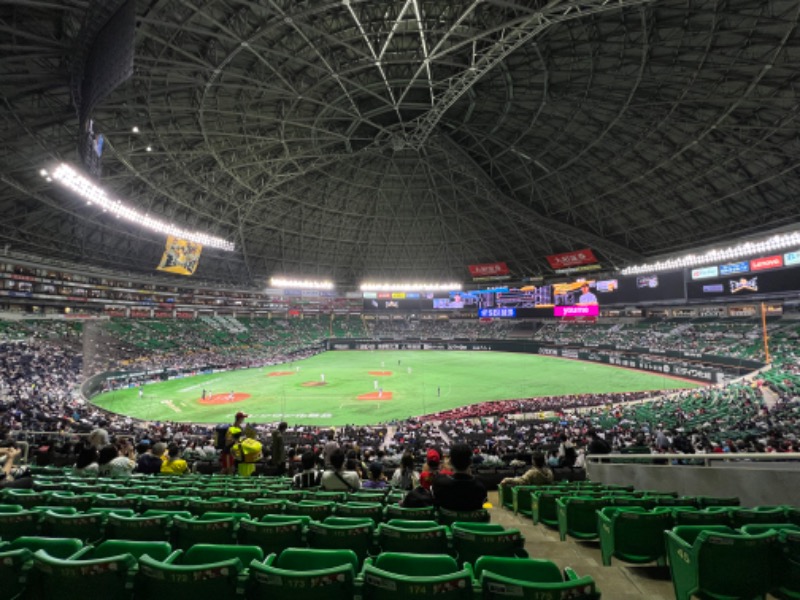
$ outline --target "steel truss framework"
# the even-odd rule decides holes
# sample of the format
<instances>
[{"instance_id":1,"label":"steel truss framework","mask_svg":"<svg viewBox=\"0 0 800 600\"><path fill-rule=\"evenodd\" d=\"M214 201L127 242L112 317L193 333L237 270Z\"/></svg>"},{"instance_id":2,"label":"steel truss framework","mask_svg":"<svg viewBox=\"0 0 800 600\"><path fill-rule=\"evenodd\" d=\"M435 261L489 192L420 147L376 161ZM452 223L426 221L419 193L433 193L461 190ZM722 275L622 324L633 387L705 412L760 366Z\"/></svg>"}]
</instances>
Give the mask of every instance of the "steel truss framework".
<instances>
[{"instance_id":1,"label":"steel truss framework","mask_svg":"<svg viewBox=\"0 0 800 600\"><path fill-rule=\"evenodd\" d=\"M258 286L271 274L331 277L344 286L369 278L403 279L464 278L467 264L505 260L520 275L547 272L544 255L589 246L613 266L799 223L800 147L797 86L800 75L800 4L790 0L525 0L260 0L155 0L137 3L135 75L94 111L96 127L106 135L103 184L141 210L236 242L236 253L206 252L198 276ZM70 79L86 49L82 26L93 0L26 0L0 5L0 116L0 243L44 255L150 272L164 247L161 239L89 209L46 183L37 172L58 160L77 160L78 126Z\"/></svg>"}]
</instances>

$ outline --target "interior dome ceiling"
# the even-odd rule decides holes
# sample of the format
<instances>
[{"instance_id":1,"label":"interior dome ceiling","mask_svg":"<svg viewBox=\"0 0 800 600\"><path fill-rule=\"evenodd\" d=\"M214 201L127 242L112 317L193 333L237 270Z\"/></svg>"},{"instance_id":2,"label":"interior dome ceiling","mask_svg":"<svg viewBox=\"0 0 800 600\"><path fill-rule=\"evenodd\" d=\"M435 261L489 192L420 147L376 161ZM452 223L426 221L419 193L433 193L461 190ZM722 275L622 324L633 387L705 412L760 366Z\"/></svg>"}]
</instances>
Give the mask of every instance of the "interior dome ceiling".
<instances>
[{"instance_id":1,"label":"interior dome ceiling","mask_svg":"<svg viewBox=\"0 0 800 600\"><path fill-rule=\"evenodd\" d=\"M800 59L797 1L576 1L426 0L336 1L142 0L138 1L134 75L93 110L95 128L106 136L102 184L130 205L173 222L235 241L236 253L205 250L197 276L256 285L272 274L330 278L345 286L367 279L464 279L470 263L506 261L517 274L547 273L545 255L591 246L609 267L619 267L668 253L796 224L800 218L797 78ZM51 256L151 272L163 248L163 238L90 211L43 181L37 171L60 160L77 163L78 124L69 78L90 0L33 1L0 7L5 42L0 57L0 93L4 102L0 154L0 243Z\"/></svg>"}]
</instances>

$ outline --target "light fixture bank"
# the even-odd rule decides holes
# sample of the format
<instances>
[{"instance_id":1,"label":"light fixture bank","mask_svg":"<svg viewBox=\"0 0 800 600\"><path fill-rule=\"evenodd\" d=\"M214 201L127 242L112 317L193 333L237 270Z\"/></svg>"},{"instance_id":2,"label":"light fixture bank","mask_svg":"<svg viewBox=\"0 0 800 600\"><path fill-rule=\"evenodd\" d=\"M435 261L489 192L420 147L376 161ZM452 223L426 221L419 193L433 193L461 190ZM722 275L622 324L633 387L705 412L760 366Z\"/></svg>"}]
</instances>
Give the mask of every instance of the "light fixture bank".
<instances>
[{"instance_id":1,"label":"light fixture bank","mask_svg":"<svg viewBox=\"0 0 800 600\"><path fill-rule=\"evenodd\" d=\"M97 205L104 211L111 213L120 218L159 233L198 243L204 246L227 251L234 251L236 247L233 243L220 238L195 231L190 231L149 216L124 205L120 200L110 197L103 189L81 174L69 165L62 163L51 173L44 169L39 172L44 178L55 182L75 193L87 202L87 205Z\"/></svg>"}]
</instances>

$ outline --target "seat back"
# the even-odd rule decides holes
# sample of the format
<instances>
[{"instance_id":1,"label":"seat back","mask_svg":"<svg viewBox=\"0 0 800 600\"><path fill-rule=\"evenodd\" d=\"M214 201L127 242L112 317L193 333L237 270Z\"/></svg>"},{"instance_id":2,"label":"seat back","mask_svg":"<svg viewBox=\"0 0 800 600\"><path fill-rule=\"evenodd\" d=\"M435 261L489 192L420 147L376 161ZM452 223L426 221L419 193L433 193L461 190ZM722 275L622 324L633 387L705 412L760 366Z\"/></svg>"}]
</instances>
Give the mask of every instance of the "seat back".
<instances>
[{"instance_id":1,"label":"seat back","mask_svg":"<svg viewBox=\"0 0 800 600\"><path fill-rule=\"evenodd\" d=\"M244 519L240 521L237 536L239 543L247 545L255 545L261 548L265 554L275 553L279 554L287 548L303 546L303 522L299 520L274 523L267 523Z\"/></svg>"},{"instance_id":2,"label":"seat back","mask_svg":"<svg viewBox=\"0 0 800 600\"><path fill-rule=\"evenodd\" d=\"M710 595L747 598L753 598L766 594L771 585L771 570L776 557L777 537L773 532L752 536L703 531L698 536L695 542L699 590Z\"/></svg>"},{"instance_id":3,"label":"seat back","mask_svg":"<svg viewBox=\"0 0 800 600\"><path fill-rule=\"evenodd\" d=\"M363 595L364 600L402 600L415 595L436 596L437 600L469 600L472 596L472 574L471 569L458 570L454 558L444 555L424 555L385 553L378 556L373 565L370 559L364 566Z\"/></svg>"},{"instance_id":4,"label":"seat back","mask_svg":"<svg viewBox=\"0 0 800 600\"><path fill-rule=\"evenodd\" d=\"M10 543L6 550L12 550L25 549L34 553L40 550L46 551L50 556L63 559L71 556L83 548L83 543L80 539L74 538L56 538L36 537L33 536L29 537L19 537Z\"/></svg>"},{"instance_id":5,"label":"seat back","mask_svg":"<svg viewBox=\"0 0 800 600\"><path fill-rule=\"evenodd\" d=\"M285 502L283 500L265 499L259 499L248 501L239 501L238 510L249 514L251 519L259 519L268 514L278 514L282 513Z\"/></svg>"},{"instance_id":6,"label":"seat back","mask_svg":"<svg viewBox=\"0 0 800 600\"><path fill-rule=\"evenodd\" d=\"M130 574L137 565L136 559L130 553L90 560L68 560L56 558L42 549L34 553L33 573L30 579L29 591L32 597L55 598L62 600L83 600L87 598L124 598L130 595Z\"/></svg>"},{"instance_id":7,"label":"seat back","mask_svg":"<svg viewBox=\"0 0 800 600\"><path fill-rule=\"evenodd\" d=\"M557 515L557 499L565 496L567 492L547 491L535 491L531 493L531 511L532 519L534 524L542 523L552 527L556 526L558 522Z\"/></svg>"},{"instance_id":8,"label":"seat back","mask_svg":"<svg viewBox=\"0 0 800 600\"><path fill-rule=\"evenodd\" d=\"M167 598L171 600L196 600L200 598L232 598L236 596L238 579L243 567L241 561L237 558L219 562L200 565L179 565L158 561L144 554L139 560L139 569L135 585L137 598Z\"/></svg>"},{"instance_id":9,"label":"seat back","mask_svg":"<svg viewBox=\"0 0 800 600\"><path fill-rule=\"evenodd\" d=\"M385 518L387 521L391 519L420 520L436 520L436 511L434 507L412 508L405 508L395 504L390 504L386 506L385 513Z\"/></svg>"},{"instance_id":10,"label":"seat back","mask_svg":"<svg viewBox=\"0 0 800 600\"><path fill-rule=\"evenodd\" d=\"M173 519L172 532L173 545L177 548L186 549L196 544L229 544L234 542L237 521L234 517L210 520L203 520L189 519L178 516Z\"/></svg>"},{"instance_id":11,"label":"seat back","mask_svg":"<svg viewBox=\"0 0 800 600\"><path fill-rule=\"evenodd\" d=\"M120 515L110 514L106 523L106 536L110 539L116 539L150 541L162 541L168 539L171 522L170 517L165 515L146 517L125 517Z\"/></svg>"},{"instance_id":12,"label":"seat back","mask_svg":"<svg viewBox=\"0 0 800 600\"><path fill-rule=\"evenodd\" d=\"M741 508L729 511L732 524L734 528L740 528L748 524L767 523L782 523L788 521L784 507L759 507L751 509L745 509Z\"/></svg>"},{"instance_id":13,"label":"seat back","mask_svg":"<svg viewBox=\"0 0 800 600\"><path fill-rule=\"evenodd\" d=\"M51 537L78 538L84 541L95 541L101 539L104 535L105 516L99 513L84 513L73 515L61 515L48 510L42 517L41 528L42 534Z\"/></svg>"},{"instance_id":14,"label":"seat back","mask_svg":"<svg viewBox=\"0 0 800 600\"><path fill-rule=\"evenodd\" d=\"M165 560L172 552L172 547L168 542L162 541L138 541L111 539L103 542L93 549L90 553L85 556L89 559L104 559L125 554L131 555L137 559L145 554L156 560Z\"/></svg>"},{"instance_id":15,"label":"seat back","mask_svg":"<svg viewBox=\"0 0 800 600\"><path fill-rule=\"evenodd\" d=\"M444 554L448 553L447 527L438 525L422 528L407 528L385 523L379 526L377 536L377 542L382 552L430 554Z\"/></svg>"},{"instance_id":16,"label":"seat back","mask_svg":"<svg viewBox=\"0 0 800 600\"><path fill-rule=\"evenodd\" d=\"M442 508L439 511L439 523L443 525L449 525L455 522L464 522L487 523L491 520L491 516L488 510L484 509L480 509L472 511L454 511Z\"/></svg>"},{"instance_id":17,"label":"seat back","mask_svg":"<svg viewBox=\"0 0 800 600\"><path fill-rule=\"evenodd\" d=\"M197 544L186 550L180 558L180 563L184 565L200 565L227 561L235 558L240 560L245 567L255 560L260 562L264 560L264 552L260 547L253 545L211 544Z\"/></svg>"},{"instance_id":18,"label":"seat back","mask_svg":"<svg viewBox=\"0 0 800 600\"><path fill-rule=\"evenodd\" d=\"M616 557L622 560L633 563L645 563L653 561L662 560L666 552L664 540L664 531L672 528L672 514L665 510L650 511L618 510L612 513L610 526L607 520L601 520L601 544L603 556L605 562L607 548Z\"/></svg>"},{"instance_id":19,"label":"seat back","mask_svg":"<svg viewBox=\"0 0 800 600\"><path fill-rule=\"evenodd\" d=\"M38 534L39 528L40 513L36 511L24 510L18 512L0 513L0 535L5 539L13 539L22 536L34 536Z\"/></svg>"},{"instance_id":20,"label":"seat back","mask_svg":"<svg viewBox=\"0 0 800 600\"><path fill-rule=\"evenodd\" d=\"M601 498L572 497L558 501L559 530L562 538L567 534L578 539L594 539L599 536L598 523L596 511L609 505L612 501Z\"/></svg>"},{"instance_id":21,"label":"seat back","mask_svg":"<svg viewBox=\"0 0 800 600\"><path fill-rule=\"evenodd\" d=\"M567 579L562 579L559 569L552 561L531 559L512 559L496 557L482 557L475 563L476 578L480 581L484 600L508 600L509 596L525 600L561 600L565 598L584 600L595 600L601 597L591 577L578 577L567 568Z\"/></svg>"},{"instance_id":22,"label":"seat back","mask_svg":"<svg viewBox=\"0 0 800 600\"><path fill-rule=\"evenodd\" d=\"M382 503L378 502L350 502L336 505L335 512L335 516L355 518L371 518L376 524L381 522L383 518L383 512L384 508Z\"/></svg>"},{"instance_id":23,"label":"seat back","mask_svg":"<svg viewBox=\"0 0 800 600\"><path fill-rule=\"evenodd\" d=\"M346 550L287 549L278 559L274 554L268 557L265 564L255 562L250 566L247 593L248 598L252 600L271 600L290 597L294 600L352 600L354 593L354 583L358 560L353 552Z\"/></svg>"},{"instance_id":24,"label":"seat back","mask_svg":"<svg viewBox=\"0 0 800 600\"><path fill-rule=\"evenodd\" d=\"M508 529L501 531L478 531L473 528L465 528L456 523L452 527L452 543L460 564L467 562L473 565L480 556L494 556L527 558L527 553L524 549L525 540L518 529Z\"/></svg>"},{"instance_id":25,"label":"seat back","mask_svg":"<svg viewBox=\"0 0 800 600\"><path fill-rule=\"evenodd\" d=\"M307 516L314 520L322 521L327 517L333 514L335 503L327 501L320 501L302 500L299 502L287 502L285 506L284 510L287 515L292 515Z\"/></svg>"},{"instance_id":26,"label":"seat back","mask_svg":"<svg viewBox=\"0 0 800 600\"><path fill-rule=\"evenodd\" d=\"M350 549L358 556L359 561L363 561L373 548L373 536L374 526L371 520L361 522L361 524L337 525L313 522L309 525L307 535L309 547L319 549Z\"/></svg>"}]
</instances>

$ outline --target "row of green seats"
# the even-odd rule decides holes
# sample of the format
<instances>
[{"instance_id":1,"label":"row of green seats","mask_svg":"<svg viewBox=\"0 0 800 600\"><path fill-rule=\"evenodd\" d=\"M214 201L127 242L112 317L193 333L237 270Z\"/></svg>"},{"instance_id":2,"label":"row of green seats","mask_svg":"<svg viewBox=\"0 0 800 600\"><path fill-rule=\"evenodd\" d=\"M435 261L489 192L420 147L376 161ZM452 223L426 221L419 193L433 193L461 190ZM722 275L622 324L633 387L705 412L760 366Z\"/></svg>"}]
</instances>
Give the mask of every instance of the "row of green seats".
<instances>
[{"instance_id":1,"label":"row of green seats","mask_svg":"<svg viewBox=\"0 0 800 600\"><path fill-rule=\"evenodd\" d=\"M666 548L664 542L664 532L675 527L693 527L699 529L705 527L728 527L723 517L727 517L725 509L718 510L708 509L709 522L704 522L700 519L692 521L693 525L680 525L685 520L678 520L685 514L696 515L703 511L672 511L668 509L658 508L649 511L638 507L628 508L607 507L597 512L600 547L603 564L607 566L611 565L612 557L631 563L638 564L653 562L663 565L666 557ZM796 524L787 522L784 512L765 508L757 513L764 519L756 523L743 521L735 527L744 532L765 531L769 529L783 529L800 531L800 523Z\"/></svg>"},{"instance_id":2,"label":"row of green seats","mask_svg":"<svg viewBox=\"0 0 800 600\"><path fill-rule=\"evenodd\" d=\"M430 507L406 508L396 504L385 504L374 502L344 502L309 500L294 502L275 499L241 500L223 497L205 499L179 496L162 498L155 496L128 495L122 497L99 494L69 495L54 492L41 494L7 495L8 504L0 505L0 512L17 512L24 509L63 508L73 508L77 511L104 510L129 510L140 514L152 510L187 511L195 516L210 512L234 512L245 513L252 518L278 513L310 517L318 521L330 516L370 518L376 522L399 518L413 520L437 520L444 524L461 521L489 522L491 513L484 509L473 511L460 512Z\"/></svg>"},{"instance_id":3,"label":"row of green seats","mask_svg":"<svg viewBox=\"0 0 800 600\"><path fill-rule=\"evenodd\" d=\"M505 600L510 594L526 600L597 599L600 595L591 577L579 577L570 568L561 572L553 562L523 558L481 557L472 563L459 564L450 556L387 552L367 560L360 569L357 556L352 551L293 548L266 556L257 546L197 545L185 550L174 550L165 542L143 542L111 540L97 546L81 547L80 540L21 538L12 543L0 546L0 585L9 598L24 594L29 599L83 600L87 597L110 598L131 600L159 598L174 600L201 600L223 598L245 598L249 600L404 600L410 595L434 595L441 600L472 600L478 596L488 600Z\"/></svg>"},{"instance_id":4,"label":"row of green seats","mask_svg":"<svg viewBox=\"0 0 800 600\"><path fill-rule=\"evenodd\" d=\"M768 593L776 598L787 600L800 598L800 529L793 525L775 525L767 527L763 525L746 525L740 533L724 525L680 526L665 532L667 554L676 600L689 600L694 597L719 599L726 598L757 599L766 597Z\"/></svg>"},{"instance_id":5,"label":"row of green seats","mask_svg":"<svg viewBox=\"0 0 800 600\"><path fill-rule=\"evenodd\" d=\"M62 507L58 512L51 510L0 513L0 538L10 540L22 536L77 538L90 542L106 539L124 539L150 541L169 541L181 549L200 543L215 543L257 545L267 552L279 552L287 547L305 545L321 548L346 548L356 551L360 559L384 551L411 551L423 553L452 553L462 560L473 559L484 554L523 556L524 539L518 530L486 523L454 522L451 527L432 521L395 519L379 524L368 518L327 517L324 521L314 521L309 516L269 514L257 520L244 513L208 512L198 518L185 511L149 511L140 516L129 510L99 510L80 514L73 508Z\"/></svg>"},{"instance_id":6,"label":"row of green seats","mask_svg":"<svg viewBox=\"0 0 800 600\"><path fill-rule=\"evenodd\" d=\"M516 494L514 490L518 489L523 490L527 489L534 490L548 490L564 492L578 491L591 492L597 492L606 491L610 492L623 491L633 492L633 486L624 486L612 484L603 484L598 482L588 481L573 482L567 481L561 481L546 485L526 486L498 486L498 491L500 502L503 507L518 513L515 502L515 498Z\"/></svg>"}]
</instances>

